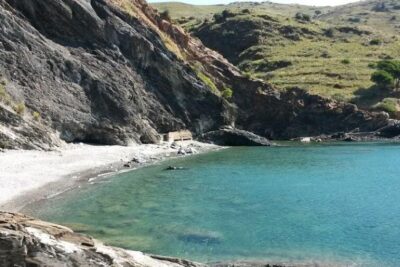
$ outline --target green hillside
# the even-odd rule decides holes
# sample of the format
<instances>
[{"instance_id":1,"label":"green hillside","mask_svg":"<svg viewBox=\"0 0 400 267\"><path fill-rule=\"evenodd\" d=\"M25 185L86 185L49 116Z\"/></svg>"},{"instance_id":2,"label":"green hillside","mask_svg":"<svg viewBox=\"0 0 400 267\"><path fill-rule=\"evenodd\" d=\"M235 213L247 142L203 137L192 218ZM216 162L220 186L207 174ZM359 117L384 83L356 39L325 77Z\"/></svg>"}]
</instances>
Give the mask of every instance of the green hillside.
<instances>
[{"instance_id":1,"label":"green hillside","mask_svg":"<svg viewBox=\"0 0 400 267\"><path fill-rule=\"evenodd\" d=\"M310 7L298 5L286 5L270 3L235 3L223 6L196 6L174 3L154 4L160 10L168 10L171 16L194 35L200 38L207 46L218 51L247 74L271 82L281 89L297 86L316 94L341 100L352 101L364 107L374 108L384 98L393 96L374 91L370 77L375 70L372 65L382 59L400 59L400 1L369 1L338 7Z\"/></svg>"}]
</instances>

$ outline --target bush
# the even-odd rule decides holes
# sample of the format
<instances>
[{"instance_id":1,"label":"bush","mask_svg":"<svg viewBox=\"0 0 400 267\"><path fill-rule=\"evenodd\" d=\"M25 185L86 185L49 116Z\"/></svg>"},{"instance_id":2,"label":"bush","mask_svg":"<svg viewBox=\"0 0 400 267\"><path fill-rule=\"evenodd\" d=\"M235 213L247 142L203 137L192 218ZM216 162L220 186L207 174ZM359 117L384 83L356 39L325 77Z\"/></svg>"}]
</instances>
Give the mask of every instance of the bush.
<instances>
[{"instance_id":1,"label":"bush","mask_svg":"<svg viewBox=\"0 0 400 267\"><path fill-rule=\"evenodd\" d=\"M385 3L383 2L379 2L381 3L377 3L373 8L373 11L380 12L384 12L388 11L388 10Z\"/></svg>"},{"instance_id":2,"label":"bush","mask_svg":"<svg viewBox=\"0 0 400 267\"><path fill-rule=\"evenodd\" d=\"M352 18L348 18L349 23L350 22L357 23L361 22L361 19L358 17L350 17Z\"/></svg>"},{"instance_id":3,"label":"bush","mask_svg":"<svg viewBox=\"0 0 400 267\"><path fill-rule=\"evenodd\" d=\"M169 10L166 10L160 13L161 20L162 19L170 22L171 20L171 18Z\"/></svg>"},{"instance_id":4,"label":"bush","mask_svg":"<svg viewBox=\"0 0 400 267\"><path fill-rule=\"evenodd\" d=\"M13 108L16 113L21 116L25 113L25 109L26 109L25 105L22 101L21 103L19 103L15 105L14 106Z\"/></svg>"},{"instance_id":5,"label":"bush","mask_svg":"<svg viewBox=\"0 0 400 267\"><path fill-rule=\"evenodd\" d=\"M350 64L350 60L348 59L344 59L340 61L342 62L341 63L346 65Z\"/></svg>"},{"instance_id":6,"label":"bush","mask_svg":"<svg viewBox=\"0 0 400 267\"><path fill-rule=\"evenodd\" d=\"M230 17L234 17L235 15L234 13L229 10L226 9L221 12L223 13L221 13L223 18L226 19Z\"/></svg>"},{"instance_id":7,"label":"bush","mask_svg":"<svg viewBox=\"0 0 400 267\"><path fill-rule=\"evenodd\" d=\"M377 68L381 70L384 70L390 73L393 77L400 78L400 61L384 60L385 61L381 61L376 64Z\"/></svg>"},{"instance_id":8,"label":"bush","mask_svg":"<svg viewBox=\"0 0 400 267\"><path fill-rule=\"evenodd\" d=\"M338 93L334 93L336 94L332 95L332 99L333 99L339 102L345 102L346 99L342 94Z\"/></svg>"},{"instance_id":9,"label":"bush","mask_svg":"<svg viewBox=\"0 0 400 267\"><path fill-rule=\"evenodd\" d=\"M324 51L323 53L322 51L321 57L324 58L331 58L331 56L328 51Z\"/></svg>"},{"instance_id":10,"label":"bush","mask_svg":"<svg viewBox=\"0 0 400 267\"><path fill-rule=\"evenodd\" d=\"M222 92L222 97L226 99L228 99L232 98L233 94L233 90L230 88L226 87Z\"/></svg>"},{"instance_id":11,"label":"bush","mask_svg":"<svg viewBox=\"0 0 400 267\"><path fill-rule=\"evenodd\" d=\"M254 79L254 77L252 73L250 72L243 72L243 76L248 79Z\"/></svg>"},{"instance_id":12,"label":"bush","mask_svg":"<svg viewBox=\"0 0 400 267\"><path fill-rule=\"evenodd\" d=\"M394 84L394 88L400 88L400 61L389 60L386 60L378 62L376 66L379 71L377 72L378 77L375 78L379 78L379 73L382 73L380 74L380 78L384 80L383 86L384 85L389 85L389 81L391 77L391 82L393 86ZM384 75L387 78L383 78Z\"/></svg>"},{"instance_id":13,"label":"bush","mask_svg":"<svg viewBox=\"0 0 400 267\"><path fill-rule=\"evenodd\" d=\"M199 71L197 71L197 75L200 80L211 89L212 92L216 93L220 92L219 91L217 87L212 80L208 76L203 73Z\"/></svg>"},{"instance_id":14,"label":"bush","mask_svg":"<svg viewBox=\"0 0 400 267\"><path fill-rule=\"evenodd\" d=\"M394 81L394 79L392 75L386 71L384 70L379 70L375 72L374 72L371 77L371 81L375 82L379 87L387 89L388 88L393 85Z\"/></svg>"},{"instance_id":15,"label":"bush","mask_svg":"<svg viewBox=\"0 0 400 267\"><path fill-rule=\"evenodd\" d=\"M368 43L371 45L379 45L383 42L381 40L377 39L373 39Z\"/></svg>"},{"instance_id":16,"label":"bush","mask_svg":"<svg viewBox=\"0 0 400 267\"><path fill-rule=\"evenodd\" d=\"M310 15L299 12L297 14L296 12L295 19L302 21L307 21L307 22L311 21L311 19Z\"/></svg>"},{"instance_id":17,"label":"bush","mask_svg":"<svg viewBox=\"0 0 400 267\"><path fill-rule=\"evenodd\" d=\"M1 79L3 80L0 80L0 101L5 103L6 105L10 105L12 103L11 98L11 96L7 93L6 89L7 81L5 79Z\"/></svg>"},{"instance_id":18,"label":"bush","mask_svg":"<svg viewBox=\"0 0 400 267\"><path fill-rule=\"evenodd\" d=\"M334 28L329 28L324 31L324 35L331 38L334 37Z\"/></svg>"},{"instance_id":19,"label":"bush","mask_svg":"<svg viewBox=\"0 0 400 267\"><path fill-rule=\"evenodd\" d=\"M37 111L33 112L32 117L33 115L33 119L36 121L39 121L41 117L39 112L35 112Z\"/></svg>"},{"instance_id":20,"label":"bush","mask_svg":"<svg viewBox=\"0 0 400 267\"><path fill-rule=\"evenodd\" d=\"M224 20L223 16L221 14L217 13L213 16L215 22L218 23L222 23Z\"/></svg>"},{"instance_id":21,"label":"bush","mask_svg":"<svg viewBox=\"0 0 400 267\"><path fill-rule=\"evenodd\" d=\"M394 114L398 111L397 108L397 99L391 98L385 98L380 102L373 106L373 108L379 110L387 112L390 114Z\"/></svg>"},{"instance_id":22,"label":"bush","mask_svg":"<svg viewBox=\"0 0 400 267\"><path fill-rule=\"evenodd\" d=\"M252 12L248 9L244 9L240 12L243 14L249 14Z\"/></svg>"},{"instance_id":23,"label":"bush","mask_svg":"<svg viewBox=\"0 0 400 267\"><path fill-rule=\"evenodd\" d=\"M5 89L5 86L4 85L0 83L0 100L3 100L1 101L5 100L6 96L7 98L7 93Z\"/></svg>"}]
</instances>

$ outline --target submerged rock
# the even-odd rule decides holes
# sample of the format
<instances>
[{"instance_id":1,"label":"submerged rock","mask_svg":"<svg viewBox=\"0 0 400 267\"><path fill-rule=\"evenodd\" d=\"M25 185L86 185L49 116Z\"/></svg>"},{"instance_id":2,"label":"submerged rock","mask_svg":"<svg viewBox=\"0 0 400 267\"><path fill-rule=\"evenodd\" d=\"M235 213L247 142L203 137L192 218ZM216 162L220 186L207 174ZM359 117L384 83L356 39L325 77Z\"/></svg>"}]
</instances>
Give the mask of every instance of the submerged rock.
<instances>
[{"instance_id":1,"label":"submerged rock","mask_svg":"<svg viewBox=\"0 0 400 267\"><path fill-rule=\"evenodd\" d=\"M178 234L178 238L183 241L193 243L204 243L211 244L209 243L217 244L221 242L222 242L222 236L223 235L218 232L200 229L187 229L183 232Z\"/></svg>"},{"instance_id":2,"label":"submerged rock","mask_svg":"<svg viewBox=\"0 0 400 267\"><path fill-rule=\"evenodd\" d=\"M173 166L168 166L165 170L183 170L186 168Z\"/></svg>"}]
</instances>

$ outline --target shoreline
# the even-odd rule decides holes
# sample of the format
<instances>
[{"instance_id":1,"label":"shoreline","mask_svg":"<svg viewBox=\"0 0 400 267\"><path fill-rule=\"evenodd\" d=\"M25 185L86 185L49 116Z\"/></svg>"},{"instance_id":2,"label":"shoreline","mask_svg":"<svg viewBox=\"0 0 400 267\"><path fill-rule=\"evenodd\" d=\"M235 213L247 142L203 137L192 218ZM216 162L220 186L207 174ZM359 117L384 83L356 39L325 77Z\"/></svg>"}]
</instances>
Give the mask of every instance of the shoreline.
<instances>
[{"instance_id":1,"label":"shoreline","mask_svg":"<svg viewBox=\"0 0 400 267\"><path fill-rule=\"evenodd\" d=\"M51 198L55 194L50 194L49 187L59 188L56 194L75 189L80 185L84 183L91 183L93 178L101 180L104 177L111 176L122 172L126 172L158 163L170 159L184 157L176 154L179 148L171 148L171 144L163 144L161 145L142 145L127 147L130 153L134 153L134 157L143 156L147 149L151 150L150 154L146 155L146 161L130 167L123 167L129 161L119 161L106 165L89 169L76 173L69 173L69 179L64 179L45 185L41 188L35 189L36 193L45 192L39 190L47 190L47 195L35 200L26 203L26 205L32 204L36 206L35 202L46 201L47 198ZM202 267L208 266L211 267L225 267L234 265L239 267L258 266L265 266L268 264L272 266L319 266L330 267L337 266L362 266L362 263L358 264L357 262L323 261L322 260L298 261L265 259L239 259L230 261L215 261L198 263ZM219 150L225 148L223 147L196 142L185 142L181 145L189 145L192 143L200 146L198 152L205 153ZM143 255L152 259L157 260L174 262L183 260L172 257L155 255L144 253ZM106 146L72 145L73 146L80 146L84 149L96 148L101 149L111 148ZM25 199L29 198L29 194L25 194L17 198ZM56 187L58 183L65 186L64 190L60 191L60 187ZM71 182L73 187L68 187L66 182ZM0 155L0 170L2 169L1 153ZM158 267L160 263L156 262L154 266ZM0 182L3 174L0 172ZM15 198L10 201L15 203ZM43 152L47 154L53 152ZM129 154L127 159L131 159ZM4 207L0 205L0 210ZM356 142L352 144L357 144L360 142ZM126 150L122 148L121 152ZM0 187L0 194L2 192ZM22 153L23 151L18 151Z\"/></svg>"},{"instance_id":2,"label":"shoreline","mask_svg":"<svg viewBox=\"0 0 400 267\"><path fill-rule=\"evenodd\" d=\"M42 201L76 188L83 183L89 183L94 179L115 175L121 172L130 171L157 163L171 158L182 157L219 150L224 147L195 141L181 141L173 143L165 143L157 145L151 144L124 146L100 146L84 144L67 144L56 151L14 150L6 150L0 154L0 189L0 211L19 212L26 206L35 202ZM186 150L190 152L185 155L179 153Z\"/></svg>"}]
</instances>

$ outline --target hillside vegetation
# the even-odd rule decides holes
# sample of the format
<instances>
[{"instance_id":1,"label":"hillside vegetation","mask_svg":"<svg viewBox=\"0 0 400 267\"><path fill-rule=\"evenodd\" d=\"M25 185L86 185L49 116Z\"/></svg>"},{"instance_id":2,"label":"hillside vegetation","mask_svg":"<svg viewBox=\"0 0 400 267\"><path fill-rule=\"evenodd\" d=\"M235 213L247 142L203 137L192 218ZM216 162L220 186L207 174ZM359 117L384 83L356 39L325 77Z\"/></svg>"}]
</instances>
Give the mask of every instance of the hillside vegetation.
<instances>
[{"instance_id":1,"label":"hillside vegetation","mask_svg":"<svg viewBox=\"0 0 400 267\"><path fill-rule=\"evenodd\" d=\"M174 3L154 4L160 11L168 10L171 17L202 40L204 44L219 52L236 65L247 75L263 79L272 83L282 90L297 86L305 89L312 93L335 99L354 102L365 108L375 109L386 98L396 98L396 93L382 92L374 87L371 78L376 62L389 59L398 59L400 55L400 1L368 1L337 7L312 7L297 5L286 5L270 3L235 3L223 6L196 6Z\"/></svg>"}]
</instances>

